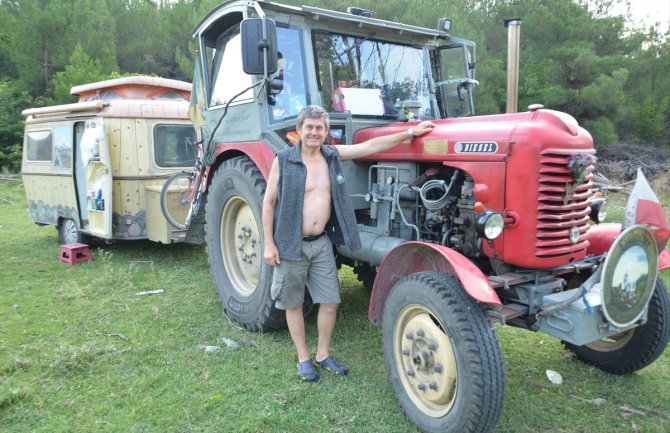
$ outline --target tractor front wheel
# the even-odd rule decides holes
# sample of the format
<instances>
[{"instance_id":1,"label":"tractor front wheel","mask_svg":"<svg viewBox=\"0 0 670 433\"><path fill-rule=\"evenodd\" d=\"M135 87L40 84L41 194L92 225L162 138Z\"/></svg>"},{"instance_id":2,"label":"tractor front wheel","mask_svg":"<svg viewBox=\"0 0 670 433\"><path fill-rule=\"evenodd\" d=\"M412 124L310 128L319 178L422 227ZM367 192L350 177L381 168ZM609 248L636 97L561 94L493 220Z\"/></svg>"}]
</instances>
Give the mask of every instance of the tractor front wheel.
<instances>
[{"instance_id":1,"label":"tractor front wheel","mask_svg":"<svg viewBox=\"0 0 670 433\"><path fill-rule=\"evenodd\" d=\"M496 423L502 411L505 385L501 350L493 330L482 308L467 295L459 281L450 275L434 272L421 272L404 277L393 288L385 304L383 318L383 341L385 362L396 396L407 417L424 432L454 433L459 432L488 432Z\"/></svg>"},{"instance_id":2,"label":"tractor front wheel","mask_svg":"<svg viewBox=\"0 0 670 433\"><path fill-rule=\"evenodd\" d=\"M595 366L604 371L614 374L627 374L641 369L653 363L663 352L667 346L670 339L670 296L662 279L658 276L655 285L654 291L649 302L647 320L645 324L616 335L581 346L576 346L567 342L563 341L564 346L575 354L576 358L587 364Z\"/></svg>"}]
</instances>

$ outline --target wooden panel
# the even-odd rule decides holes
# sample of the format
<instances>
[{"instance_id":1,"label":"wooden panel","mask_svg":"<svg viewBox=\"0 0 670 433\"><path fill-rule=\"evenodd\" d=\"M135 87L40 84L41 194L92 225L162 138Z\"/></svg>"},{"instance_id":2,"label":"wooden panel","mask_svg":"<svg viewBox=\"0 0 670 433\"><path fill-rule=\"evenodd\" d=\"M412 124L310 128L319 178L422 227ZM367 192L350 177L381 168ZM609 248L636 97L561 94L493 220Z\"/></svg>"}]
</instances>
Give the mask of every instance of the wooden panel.
<instances>
[{"instance_id":1,"label":"wooden panel","mask_svg":"<svg viewBox=\"0 0 670 433\"><path fill-rule=\"evenodd\" d=\"M122 176L138 176L138 168L136 146L137 146L136 127L136 119L123 119L121 122L121 126L120 130L121 136L120 144L121 148L120 159L120 167L119 174Z\"/></svg>"},{"instance_id":2,"label":"wooden panel","mask_svg":"<svg viewBox=\"0 0 670 433\"><path fill-rule=\"evenodd\" d=\"M137 180L115 180L113 192L114 212L123 215L136 215L140 210L145 209L145 205L140 202L141 197L140 192L141 182Z\"/></svg>"},{"instance_id":3,"label":"wooden panel","mask_svg":"<svg viewBox=\"0 0 670 433\"><path fill-rule=\"evenodd\" d=\"M152 141L148 138L152 133L150 126L149 121L144 119L135 119L135 158L137 166L137 175L141 176L145 176L149 174L149 144Z\"/></svg>"},{"instance_id":4,"label":"wooden panel","mask_svg":"<svg viewBox=\"0 0 670 433\"><path fill-rule=\"evenodd\" d=\"M108 137L107 137L113 176L119 176L121 168L120 166L121 154L121 119L111 118L105 118L104 120L107 126Z\"/></svg>"}]
</instances>

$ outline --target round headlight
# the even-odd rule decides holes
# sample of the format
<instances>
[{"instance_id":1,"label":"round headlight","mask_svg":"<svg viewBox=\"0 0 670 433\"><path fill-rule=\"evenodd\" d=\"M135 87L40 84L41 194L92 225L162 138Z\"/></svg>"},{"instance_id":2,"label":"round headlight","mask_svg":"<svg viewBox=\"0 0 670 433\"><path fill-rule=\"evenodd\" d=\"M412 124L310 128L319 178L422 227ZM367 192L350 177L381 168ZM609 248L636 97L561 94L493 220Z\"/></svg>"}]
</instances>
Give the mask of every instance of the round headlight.
<instances>
[{"instance_id":1,"label":"round headlight","mask_svg":"<svg viewBox=\"0 0 670 433\"><path fill-rule=\"evenodd\" d=\"M592 221L596 223L600 223L604 222L607 216L607 207L606 200L602 198L595 198L597 199L592 199L591 204L591 210L590 217Z\"/></svg>"},{"instance_id":2,"label":"round headlight","mask_svg":"<svg viewBox=\"0 0 670 433\"><path fill-rule=\"evenodd\" d=\"M478 218L477 222L477 226L479 234L487 239L491 240L495 239L500 236L504 228L504 220L501 214L496 212L488 211L482 215Z\"/></svg>"}]
</instances>

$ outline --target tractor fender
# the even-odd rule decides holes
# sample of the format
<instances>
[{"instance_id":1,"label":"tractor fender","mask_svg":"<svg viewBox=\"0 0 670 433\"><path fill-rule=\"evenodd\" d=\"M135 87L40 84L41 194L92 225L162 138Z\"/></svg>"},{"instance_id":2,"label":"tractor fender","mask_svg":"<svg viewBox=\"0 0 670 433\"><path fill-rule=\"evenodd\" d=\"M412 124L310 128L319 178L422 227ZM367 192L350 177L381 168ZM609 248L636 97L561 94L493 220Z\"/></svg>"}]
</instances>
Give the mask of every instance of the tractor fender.
<instances>
[{"instance_id":1,"label":"tractor fender","mask_svg":"<svg viewBox=\"0 0 670 433\"><path fill-rule=\"evenodd\" d=\"M219 165L226 160L234 157L243 155L249 157L267 180L274 159L276 155L275 151L265 142L261 141L256 142L230 143L217 144L215 154L216 163L213 168L212 174Z\"/></svg>"},{"instance_id":2,"label":"tractor fender","mask_svg":"<svg viewBox=\"0 0 670 433\"><path fill-rule=\"evenodd\" d=\"M602 224L592 225L588 231L588 237L589 245L587 248L587 255L601 255L607 252L621 232L621 224L617 223L600 223Z\"/></svg>"},{"instance_id":3,"label":"tractor fender","mask_svg":"<svg viewBox=\"0 0 670 433\"><path fill-rule=\"evenodd\" d=\"M589 236L589 246L587 250L587 255L601 255L606 253L621 232L621 224L617 223L602 223L590 227L588 232ZM667 248L660 251L658 262L658 270L670 268L670 252Z\"/></svg>"},{"instance_id":4,"label":"tractor fender","mask_svg":"<svg viewBox=\"0 0 670 433\"><path fill-rule=\"evenodd\" d=\"M480 303L493 304L494 308L502 305L498 296L489 283L487 277L466 257L454 250L440 245L413 241L403 243L392 249L384 258L378 270L371 296L368 316L371 323L376 324L381 324L385 302L391 289L399 279L411 274L424 271L435 271L447 273L459 279L468 295Z\"/></svg>"}]
</instances>

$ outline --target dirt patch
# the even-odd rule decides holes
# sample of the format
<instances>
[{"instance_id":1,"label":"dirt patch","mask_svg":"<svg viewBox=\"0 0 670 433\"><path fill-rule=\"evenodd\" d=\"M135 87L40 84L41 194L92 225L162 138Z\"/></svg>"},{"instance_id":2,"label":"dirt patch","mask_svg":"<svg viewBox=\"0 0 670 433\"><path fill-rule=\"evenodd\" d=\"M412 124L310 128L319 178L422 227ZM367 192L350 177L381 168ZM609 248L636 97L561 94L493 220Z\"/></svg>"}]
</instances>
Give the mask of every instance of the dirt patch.
<instances>
[{"instance_id":1,"label":"dirt patch","mask_svg":"<svg viewBox=\"0 0 670 433\"><path fill-rule=\"evenodd\" d=\"M621 184L634 181L638 167L642 169L653 188L663 192L670 192L670 152L650 146L620 143L612 145L599 147L596 154L598 158L597 167L597 172L605 176L613 184Z\"/></svg>"}]
</instances>

